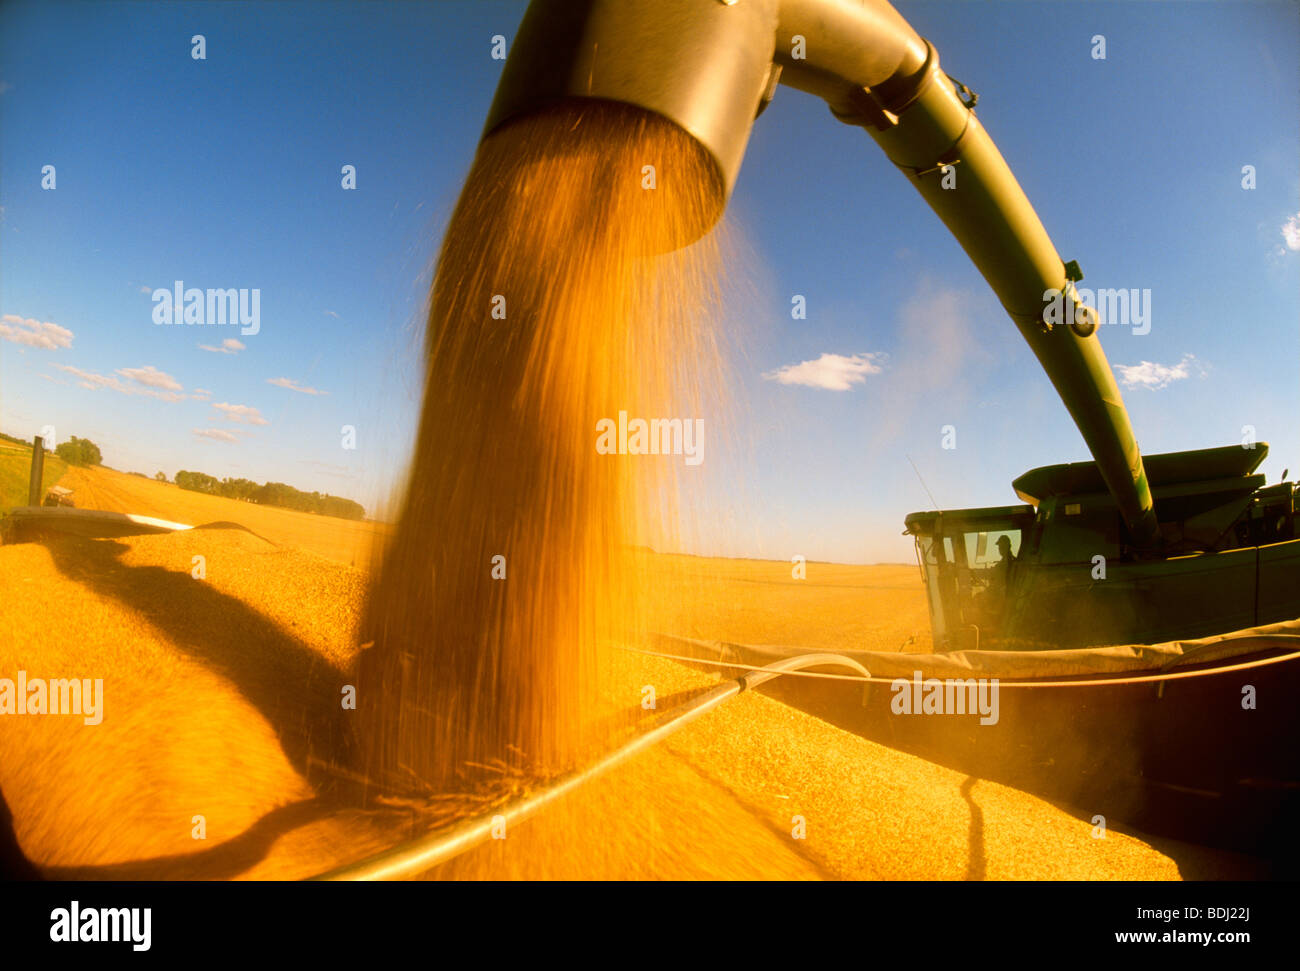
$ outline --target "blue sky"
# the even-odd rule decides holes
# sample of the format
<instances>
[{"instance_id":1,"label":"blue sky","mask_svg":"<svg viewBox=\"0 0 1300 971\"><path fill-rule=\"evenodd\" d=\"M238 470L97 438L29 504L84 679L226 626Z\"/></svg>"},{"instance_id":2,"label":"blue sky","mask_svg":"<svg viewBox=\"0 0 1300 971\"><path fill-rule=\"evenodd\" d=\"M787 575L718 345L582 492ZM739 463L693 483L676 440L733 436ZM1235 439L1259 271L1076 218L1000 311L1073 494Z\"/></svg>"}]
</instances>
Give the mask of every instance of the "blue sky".
<instances>
[{"instance_id":1,"label":"blue sky","mask_svg":"<svg viewBox=\"0 0 1300 971\"><path fill-rule=\"evenodd\" d=\"M401 471L419 408L422 315L436 245L469 165L502 64L489 56L492 35L513 36L523 3L48 3L0 5L0 429L30 437L46 426L96 440L112 467L149 473L186 468L335 492L376 508ZM1064 257L1081 262L1088 286L1151 290L1150 332L1102 328L1141 444L1147 453L1237 443L1246 424L1273 447L1264 472L1300 471L1300 7L1289 3L923 3L897 6L938 49L945 69L980 93L979 112ZM737 394L746 405L720 435L746 448L710 465L696 506L701 551L845 561L911 560L902 516L930 505L913 463L942 507L1014 503L1010 480L1032 466L1088 458L1078 433L1022 340L957 244L864 132L839 124L815 98L784 88L756 124L727 217L743 252L734 274L745 336ZM228 327L156 327L150 291L178 280L189 286L261 289L261 331L252 336ZM794 374L837 390L764 378L794 364L822 360ZM807 320L790 319L791 295L807 298ZM356 165L357 190L340 189L342 165ZM191 35L205 35L207 60L191 59ZM957 448L941 448L942 426L955 426ZM1091 58L1095 34L1106 36L1106 60ZM41 189L44 165L55 165L56 189ZM356 449L342 448L342 426L356 427ZM1257 188L1241 188L1244 165L1255 166Z\"/></svg>"}]
</instances>

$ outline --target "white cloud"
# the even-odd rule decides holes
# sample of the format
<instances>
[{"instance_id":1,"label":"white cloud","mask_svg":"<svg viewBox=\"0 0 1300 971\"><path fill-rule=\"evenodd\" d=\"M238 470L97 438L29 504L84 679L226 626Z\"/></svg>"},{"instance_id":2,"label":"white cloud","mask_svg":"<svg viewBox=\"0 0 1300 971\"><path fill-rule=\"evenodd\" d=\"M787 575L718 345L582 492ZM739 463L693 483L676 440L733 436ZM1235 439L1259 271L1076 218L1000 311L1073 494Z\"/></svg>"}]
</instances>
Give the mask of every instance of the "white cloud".
<instances>
[{"instance_id":1,"label":"white cloud","mask_svg":"<svg viewBox=\"0 0 1300 971\"><path fill-rule=\"evenodd\" d=\"M268 379L267 383L294 391L300 393L311 395L326 395L330 392L320 390L307 386L299 385L290 379L281 376L280 378Z\"/></svg>"},{"instance_id":2,"label":"white cloud","mask_svg":"<svg viewBox=\"0 0 1300 971\"><path fill-rule=\"evenodd\" d=\"M269 421L260 415L260 410L253 406L224 403L215 403L211 406L227 420L234 423L258 425L268 425Z\"/></svg>"},{"instance_id":3,"label":"white cloud","mask_svg":"<svg viewBox=\"0 0 1300 971\"><path fill-rule=\"evenodd\" d=\"M146 285L141 285L138 292L148 294L152 294L153 288Z\"/></svg>"},{"instance_id":4,"label":"white cloud","mask_svg":"<svg viewBox=\"0 0 1300 971\"><path fill-rule=\"evenodd\" d=\"M1300 250L1300 212L1295 215L1290 217L1281 227L1281 231L1286 243L1287 248L1291 250Z\"/></svg>"},{"instance_id":5,"label":"white cloud","mask_svg":"<svg viewBox=\"0 0 1300 971\"><path fill-rule=\"evenodd\" d=\"M56 365L56 368L79 378L79 385L88 388L105 387L127 394L131 393L129 388L116 377L101 375L94 372L90 372L68 365Z\"/></svg>"},{"instance_id":6,"label":"white cloud","mask_svg":"<svg viewBox=\"0 0 1300 971\"><path fill-rule=\"evenodd\" d=\"M67 365L55 365L56 368L77 377L79 386L91 390L103 388L127 395L151 397L170 402L185 400L188 396L176 390L169 390L173 384L177 390L181 387L174 379L150 366L137 369L119 369L118 373L139 383L132 384L125 382L115 375L104 375ZM144 375L143 381L138 375Z\"/></svg>"},{"instance_id":7,"label":"white cloud","mask_svg":"<svg viewBox=\"0 0 1300 971\"><path fill-rule=\"evenodd\" d=\"M206 438L218 441L233 443L237 443L239 440L237 436L231 432L220 429L206 428L208 429L193 429L193 434L199 437Z\"/></svg>"},{"instance_id":8,"label":"white cloud","mask_svg":"<svg viewBox=\"0 0 1300 971\"><path fill-rule=\"evenodd\" d=\"M827 353L823 353L818 359L785 366L763 374L763 378L789 385L798 385L836 391L850 391L853 384L864 383L867 376L882 373L885 355L876 351L849 356Z\"/></svg>"},{"instance_id":9,"label":"white cloud","mask_svg":"<svg viewBox=\"0 0 1300 971\"><path fill-rule=\"evenodd\" d=\"M246 345L234 338L227 338L222 341L220 346L215 346L203 344L198 345L200 349L210 352L226 354L235 354L244 349L246 349Z\"/></svg>"},{"instance_id":10,"label":"white cloud","mask_svg":"<svg viewBox=\"0 0 1300 971\"><path fill-rule=\"evenodd\" d=\"M0 338L19 344L51 350L71 347L74 335L71 330L51 322L41 322L33 318L25 319L13 314L7 314L0 318Z\"/></svg>"},{"instance_id":11,"label":"white cloud","mask_svg":"<svg viewBox=\"0 0 1300 971\"><path fill-rule=\"evenodd\" d=\"M325 310L324 313L337 319L339 319L339 314L333 311L329 310Z\"/></svg>"},{"instance_id":12,"label":"white cloud","mask_svg":"<svg viewBox=\"0 0 1300 971\"><path fill-rule=\"evenodd\" d=\"M140 368L125 368L117 369L116 373L145 386L177 392L183 390L183 386L172 376L159 370L150 364Z\"/></svg>"},{"instance_id":13,"label":"white cloud","mask_svg":"<svg viewBox=\"0 0 1300 971\"><path fill-rule=\"evenodd\" d=\"M1144 360L1136 366L1115 365L1115 369L1120 372L1122 382L1128 387L1155 390L1163 388L1174 382L1191 377L1194 372L1203 378L1207 370L1190 354L1186 354L1177 364L1170 366Z\"/></svg>"}]
</instances>

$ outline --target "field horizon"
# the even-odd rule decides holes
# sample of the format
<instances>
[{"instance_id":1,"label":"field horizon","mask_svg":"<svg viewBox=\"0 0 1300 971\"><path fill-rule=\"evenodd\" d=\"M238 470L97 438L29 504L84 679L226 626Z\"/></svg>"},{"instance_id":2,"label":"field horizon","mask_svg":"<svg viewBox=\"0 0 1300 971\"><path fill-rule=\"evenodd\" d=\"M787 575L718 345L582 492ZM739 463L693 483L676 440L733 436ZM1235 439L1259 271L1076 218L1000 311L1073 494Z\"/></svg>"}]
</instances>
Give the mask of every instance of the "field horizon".
<instances>
[{"instance_id":1,"label":"field horizon","mask_svg":"<svg viewBox=\"0 0 1300 971\"><path fill-rule=\"evenodd\" d=\"M232 521L245 525L238 517L250 506L266 509L280 509L252 502L183 489L170 480L161 482L143 473L126 471L106 464L72 467L47 450L42 492L55 485L77 483L83 495L91 496L91 506L79 500L74 489L73 500L77 507L151 516L191 526L205 524L152 510L174 506L178 509L216 514L225 509ZM26 505L27 475L31 459L31 445L22 446L7 439L0 442L0 473L5 484L0 491L0 513L14 506ZM771 564L781 564L787 561L756 556L735 556L693 551L661 549L641 544L638 549L657 555ZM874 567L916 567L915 561L894 560L857 561L808 557L803 562L816 565ZM390 519L365 516L354 521L322 514L282 509L286 512L319 520L372 526L379 530L390 529L395 524ZM155 487L184 495L214 500L214 505L188 503L168 493L154 491ZM109 473L114 485L94 479L97 472ZM70 469L75 473L69 483L61 481ZM126 508L134 501L140 507Z\"/></svg>"}]
</instances>

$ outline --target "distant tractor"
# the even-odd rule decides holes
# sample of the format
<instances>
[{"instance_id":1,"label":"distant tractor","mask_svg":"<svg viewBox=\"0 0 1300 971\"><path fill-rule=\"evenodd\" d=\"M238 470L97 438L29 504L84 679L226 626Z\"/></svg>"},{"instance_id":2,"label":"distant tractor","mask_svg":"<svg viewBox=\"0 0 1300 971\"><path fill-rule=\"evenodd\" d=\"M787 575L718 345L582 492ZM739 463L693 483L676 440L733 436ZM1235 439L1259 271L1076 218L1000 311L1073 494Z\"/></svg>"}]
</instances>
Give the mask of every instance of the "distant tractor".
<instances>
[{"instance_id":1,"label":"distant tractor","mask_svg":"<svg viewBox=\"0 0 1300 971\"><path fill-rule=\"evenodd\" d=\"M72 498L73 494L73 490L60 486L52 486L47 490L42 505L48 507L60 506L69 507L76 507Z\"/></svg>"}]
</instances>

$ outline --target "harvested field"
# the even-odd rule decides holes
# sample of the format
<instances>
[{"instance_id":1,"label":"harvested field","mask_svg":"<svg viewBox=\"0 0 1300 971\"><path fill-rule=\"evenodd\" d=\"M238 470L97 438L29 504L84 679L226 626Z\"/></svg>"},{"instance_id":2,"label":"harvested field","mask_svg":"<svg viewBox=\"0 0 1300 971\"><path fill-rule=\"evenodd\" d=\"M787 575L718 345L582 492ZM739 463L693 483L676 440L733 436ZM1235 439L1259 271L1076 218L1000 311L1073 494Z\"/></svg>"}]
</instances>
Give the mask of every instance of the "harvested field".
<instances>
[{"instance_id":1,"label":"harvested field","mask_svg":"<svg viewBox=\"0 0 1300 971\"><path fill-rule=\"evenodd\" d=\"M922 578L915 564L850 565L812 562L805 564L805 578L794 579L790 563L756 560L694 557L648 554L651 571L659 580L651 585L661 602L655 608L664 629L680 636L756 644L795 645L829 651L849 649L922 653L931 651L930 623Z\"/></svg>"},{"instance_id":2,"label":"harvested field","mask_svg":"<svg viewBox=\"0 0 1300 971\"><path fill-rule=\"evenodd\" d=\"M649 607L658 629L683 636L761 644L797 644L811 648L926 651L930 649L929 619L919 570L912 564L855 565L807 563L805 579L794 580L789 563L753 560L668 555L641 550L638 557L656 601ZM233 521L278 546L307 551L366 571L373 565L372 545L390 534L388 524L351 521L265 506L183 490L173 485L105 469L72 467L61 481L73 490L78 507L139 514L191 525Z\"/></svg>"},{"instance_id":3,"label":"harvested field","mask_svg":"<svg viewBox=\"0 0 1300 971\"><path fill-rule=\"evenodd\" d=\"M185 490L174 485L101 467L84 468L72 467L59 483L73 490L76 507L144 515L189 525L223 522L236 523L277 545L305 550L350 565L366 567L374 539L384 534L386 527L379 523L338 519Z\"/></svg>"}]
</instances>

